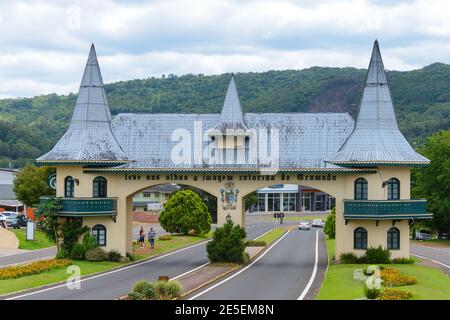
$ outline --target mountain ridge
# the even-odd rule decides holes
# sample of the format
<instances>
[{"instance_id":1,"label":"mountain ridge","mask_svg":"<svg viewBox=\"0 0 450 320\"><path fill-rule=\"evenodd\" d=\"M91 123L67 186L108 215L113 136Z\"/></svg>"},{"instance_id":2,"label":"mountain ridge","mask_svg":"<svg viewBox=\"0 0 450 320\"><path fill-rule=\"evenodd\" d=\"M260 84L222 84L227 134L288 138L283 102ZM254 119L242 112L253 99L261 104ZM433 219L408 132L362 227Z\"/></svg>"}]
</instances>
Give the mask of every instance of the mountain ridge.
<instances>
[{"instance_id":1,"label":"mountain ridge","mask_svg":"<svg viewBox=\"0 0 450 320\"><path fill-rule=\"evenodd\" d=\"M262 72L248 72L234 73L242 107L244 112L347 112L356 117L363 89L366 70L348 67L343 68L331 67L312 67L301 70L274 70ZM152 77L141 79L120 81L104 85L112 115L120 113L220 113L231 74L225 73L218 75L189 74L180 76L170 75L160 78ZM28 98L0 99L0 166L12 162L16 165L22 165L48 151L65 132L78 95L71 93L67 95L49 94ZM450 64L434 63L422 68L409 71L388 71L387 75L392 97L401 131L413 146L420 146L431 133L450 127Z\"/></svg>"}]
</instances>

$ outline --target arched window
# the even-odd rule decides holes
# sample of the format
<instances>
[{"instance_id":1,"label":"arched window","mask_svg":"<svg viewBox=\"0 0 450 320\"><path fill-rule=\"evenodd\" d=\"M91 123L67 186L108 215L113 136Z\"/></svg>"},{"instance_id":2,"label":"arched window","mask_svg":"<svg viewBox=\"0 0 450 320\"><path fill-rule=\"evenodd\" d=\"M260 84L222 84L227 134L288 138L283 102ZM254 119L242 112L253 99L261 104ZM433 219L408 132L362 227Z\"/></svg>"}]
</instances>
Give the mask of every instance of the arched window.
<instances>
[{"instance_id":1,"label":"arched window","mask_svg":"<svg viewBox=\"0 0 450 320\"><path fill-rule=\"evenodd\" d=\"M400 233L399 229L393 227L389 229L387 233L387 248L391 250L395 250L400 249Z\"/></svg>"},{"instance_id":2,"label":"arched window","mask_svg":"<svg viewBox=\"0 0 450 320\"><path fill-rule=\"evenodd\" d=\"M98 198L107 197L107 180L103 177L96 177L93 181L93 196L94 198Z\"/></svg>"},{"instance_id":3,"label":"arched window","mask_svg":"<svg viewBox=\"0 0 450 320\"><path fill-rule=\"evenodd\" d=\"M106 246L106 227L100 224L96 224L92 229L92 235L96 240L98 246Z\"/></svg>"},{"instance_id":4,"label":"arched window","mask_svg":"<svg viewBox=\"0 0 450 320\"><path fill-rule=\"evenodd\" d=\"M366 179L362 178L358 178L355 182L354 192L354 196L355 200L367 200L368 198L368 184Z\"/></svg>"},{"instance_id":5,"label":"arched window","mask_svg":"<svg viewBox=\"0 0 450 320\"><path fill-rule=\"evenodd\" d=\"M367 249L367 238L368 236L367 231L366 229L362 227L359 227L354 230L354 249Z\"/></svg>"},{"instance_id":6,"label":"arched window","mask_svg":"<svg viewBox=\"0 0 450 320\"><path fill-rule=\"evenodd\" d=\"M74 197L74 180L71 176L67 176L64 181L64 196L67 197Z\"/></svg>"},{"instance_id":7,"label":"arched window","mask_svg":"<svg viewBox=\"0 0 450 320\"><path fill-rule=\"evenodd\" d=\"M388 180L388 189L387 194L388 200L399 200L400 198L400 184L399 180L395 178L392 178Z\"/></svg>"}]
</instances>

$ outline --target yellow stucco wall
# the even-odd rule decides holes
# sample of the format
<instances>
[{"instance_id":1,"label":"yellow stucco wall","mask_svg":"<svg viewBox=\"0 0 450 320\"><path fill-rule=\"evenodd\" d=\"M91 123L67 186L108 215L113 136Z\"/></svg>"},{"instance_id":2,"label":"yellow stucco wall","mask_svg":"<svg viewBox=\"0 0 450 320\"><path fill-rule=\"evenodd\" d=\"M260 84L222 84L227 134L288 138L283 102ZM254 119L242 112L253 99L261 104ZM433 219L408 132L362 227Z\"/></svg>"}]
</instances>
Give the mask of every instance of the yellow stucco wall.
<instances>
[{"instance_id":1,"label":"yellow stucco wall","mask_svg":"<svg viewBox=\"0 0 450 320\"><path fill-rule=\"evenodd\" d=\"M327 193L336 198L336 255L338 259L341 253L353 251L353 230L360 225L368 230L368 246L387 245L387 232L393 221L381 221L377 227L375 220L349 221L346 226L343 216L344 199L354 199L354 181L361 176L368 180L368 200L382 200L386 199L387 188L382 188L382 183L394 177L400 180L400 191L401 199L410 199L410 173L408 168L394 167L381 167L376 174L312 174L306 173L301 176L295 174L267 176L260 176L256 174L233 174L234 188L239 190L235 209L222 209L221 194L220 190L225 187L229 175L219 174L139 174L133 175L121 173L101 173L108 181L108 197L118 197L118 213L116 223L110 217L92 218L84 218L85 224L91 227L98 223L104 224L107 229L107 249L116 249L123 253L131 251L132 233L132 196L142 190L151 186L168 183L174 183L193 186L208 192L217 197L218 201L218 224L222 225L226 220L228 213L234 222L241 225L245 225L244 202L244 197L250 193L267 186L278 184L299 184L320 190ZM83 173L83 169L76 166L59 166L57 170L57 196L63 196L64 184L64 178L69 175L79 180L79 185L75 185L75 197L92 197L92 181L98 174ZM408 221L403 220L395 225L400 230L401 238L401 248L392 252L393 257L409 257L409 228ZM310 179L316 176L321 176L320 180Z\"/></svg>"}]
</instances>

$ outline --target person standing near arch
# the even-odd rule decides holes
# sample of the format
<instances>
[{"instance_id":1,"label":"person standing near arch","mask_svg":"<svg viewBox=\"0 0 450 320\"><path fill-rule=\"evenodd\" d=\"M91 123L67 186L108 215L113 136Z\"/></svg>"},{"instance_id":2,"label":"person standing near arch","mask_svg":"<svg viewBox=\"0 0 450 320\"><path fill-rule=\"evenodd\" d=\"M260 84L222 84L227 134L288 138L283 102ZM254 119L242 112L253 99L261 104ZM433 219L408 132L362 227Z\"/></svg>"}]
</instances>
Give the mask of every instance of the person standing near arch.
<instances>
[{"instance_id":1,"label":"person standing near arch","mask_svg":"<svg viewBox=\"0 0 450 320\"><path fill-rule=\"evenodd\" d=\"M152 250L154 247L155 240L156 236L156 233L153 228L154 227L151 227L149 232L148 233L148 239Z\"/></svg>"}]
</instances>

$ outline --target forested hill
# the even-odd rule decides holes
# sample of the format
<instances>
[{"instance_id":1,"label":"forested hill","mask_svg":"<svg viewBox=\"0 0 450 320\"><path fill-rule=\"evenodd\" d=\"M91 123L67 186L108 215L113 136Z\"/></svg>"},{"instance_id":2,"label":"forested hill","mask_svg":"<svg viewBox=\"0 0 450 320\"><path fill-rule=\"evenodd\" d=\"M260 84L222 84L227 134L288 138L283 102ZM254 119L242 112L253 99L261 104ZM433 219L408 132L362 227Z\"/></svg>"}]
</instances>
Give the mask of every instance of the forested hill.
<instances>
[{"instance_id":1,"label":"forested hill","mask_svg":"<svg viewBox=\"0 0 450 320\"><path fill-rule=\"evenodd\" d=\"M348 112L355 117L362 92L366 71L352 68L328 68L314 67L303 70L270 71L261 73L238 73L235 76L244 112ZM107 98L113 115L122 112L145 113L213 113L220 112L230 77L230 73L214 76L192 75L174 76L117 82L106 85ZM0 166L8 165L10 161L17 166L38 156L49 150L62 135L67 127L76 99L76 93L65 96L51 94L29 98L0 100ZM387 73L401 131L414 146L421 144L428 135L439 130L450 128L450 65L436 63L421 69L407 72L392 71Z\"/></svg>"}]
</instances>

